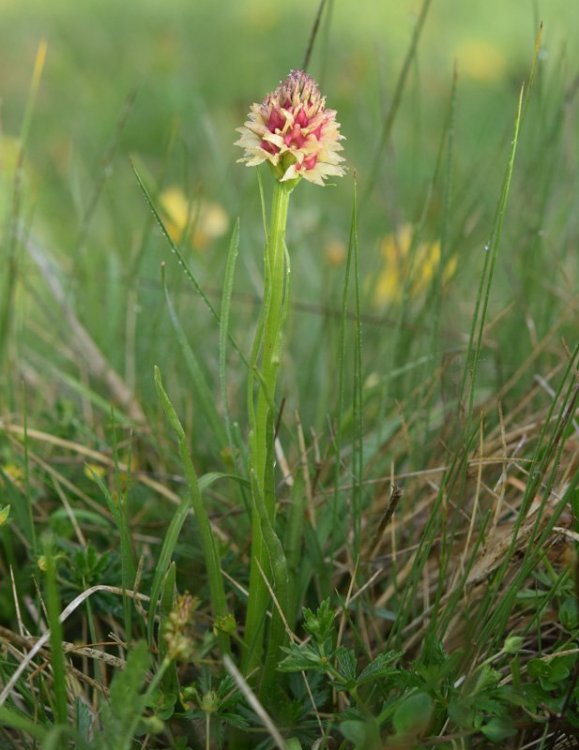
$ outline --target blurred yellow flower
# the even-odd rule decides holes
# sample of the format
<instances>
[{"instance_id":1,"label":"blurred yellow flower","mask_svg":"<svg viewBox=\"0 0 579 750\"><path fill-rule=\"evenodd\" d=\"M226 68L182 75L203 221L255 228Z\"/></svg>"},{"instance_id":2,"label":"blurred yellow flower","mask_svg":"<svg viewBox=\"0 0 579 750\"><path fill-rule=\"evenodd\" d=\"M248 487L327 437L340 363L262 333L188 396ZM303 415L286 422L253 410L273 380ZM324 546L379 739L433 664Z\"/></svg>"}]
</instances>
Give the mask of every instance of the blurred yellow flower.
<instances>
[{"instance_id":1,"label":"blurred yellow flower","mask_svg":"<svg viewBox=\"0 0 579 750\"><path fill-rule=\"evenodd\" d=\"M48 559L46 555L39 555L36 561L37 566L40 571L44 573L47 571L48 565ZM53 562L56 564L61 560L65 559L66 557L65 553L59 552L53 555Z\"/></svg>"},{"instance_id":2,"label":"blurred yellow flower","mask_svg":"<svg viewBox=\"0 0 579 750\"><path fill-rule=\"evenodd\" d=\"M23 489L24 483L24 473L23 468L15 464L6 464L1 467L2 468L2 472L8 479L12 485L21 490Z\"/></svg>"},{"instance_id":3,"label":"blurred yellow flower","mask_svg":"<svg viewBox=\"0 0 579 750\"><path fill-rule=\"evenodd\" d=\"M92 481L96 481L95 477L102 479L105 475L107 471L105 467L99 464L91 463L85 463L83 472L86 477Z\"/></svg>"},{"instance_id":4,"label":"blurred yellow flower","mask_svg":"<svg viewBox=\"0 0 579 750\"><path fill-rule=\"evenodd\" d=\"M501 50L490 42L479 39L469 39L459 44L455 51L455 57L458 62L459 75L485 83L491 83L502 78L506 70L506 59Z\"/></svg>"},{"instance_id":5,"label":"blurred yellow flower","mask_svg":"<svg viewBox=\"0 0 579 750\"><path fill-rule=\"evenodd\" d=\"M125 460L121 456L120 458L117 476L121 490L125 490L134 472L139 471L139 464L137 459L132 453L129 458ZM84 475L92 481L102 480L106 476L108 471L107 467L96 463L87 462L84 466ZM120 466L127 467L121 469Z\"/></svg>"},{"instance_id":6,"label":"blurred yellow flower","mask_svg":"<svg viewBox=\"0 0 579 750\"><path fill-rule=\"evenodd\" d=\"M347 255L347 248L343 241L334 238L328 241L325 248L326 259L329 265L334 266L340 266L345 262Z\"/></svg>"},{"instance_id":7,"label":"blurred yellow flower","mask_svg":"<svg viewBox=\"0 0 579 750\"><path fill-rule=\"evenodd\" d=\"M172 186L167 188L160 194L159 199L167 231L173 242L177 244L189 237L192 246L196 249L201 249L208 245L211 241L224 235L229 225L229 219L225 210L219 204L199 199L192 202L188 200L180 188Z\"/></svg>"},{"instance_id":8,"label":"blurred yellow flower","mask_svg":"<svg viewBox=\"0 0 579 750\"><path fill-rule=\"evenodd\" d=\"M7 204L6 197L7 191L17 189L22 192L23 174L18 175L18 182L16 179L18 166L22 169L22 146L19 140L4 134L0 127L0 205ZM47 43L45 39L41 39L37 48L28 98L28 104L31 108L37 96L47 51ZM4 218L0 214L0 221Z\"/></svg>"},{"instance_id":9,"label":"blurred yellow flower","mask_svg":"<svg viewBox=\"0 0 579 750\"><path fill-rule=\"evenodd\" d=\"M280 8L273 3L269 2L264 3L263 0L250 0L246 9L246 16L251 26L261 31L267 31L271 29L278 23L280 15Z\"/></svg>"},{"instance_id":10,"label":"blurred yellow flower","mask_svg":"<svg viewBox=\"0 0 579 750\"><path fill-rule=\"evenodd\" d=\"M405 284L409 284L409 295L413 298L424 293L435 276L441 260L441 246L439 241L430 243L422 242L418 244L411 256L410 252L413 236L413 227L409 224L404 224L394 234L386 235L380 243L380 251L383 261L383 267L378 276L374 289L374 302L377 307L390 303L400 303ZM442 274L443 282L447 282L456 272L457 264L457 256L452 256L445 265Z\"/></svg>"}]
</instances>

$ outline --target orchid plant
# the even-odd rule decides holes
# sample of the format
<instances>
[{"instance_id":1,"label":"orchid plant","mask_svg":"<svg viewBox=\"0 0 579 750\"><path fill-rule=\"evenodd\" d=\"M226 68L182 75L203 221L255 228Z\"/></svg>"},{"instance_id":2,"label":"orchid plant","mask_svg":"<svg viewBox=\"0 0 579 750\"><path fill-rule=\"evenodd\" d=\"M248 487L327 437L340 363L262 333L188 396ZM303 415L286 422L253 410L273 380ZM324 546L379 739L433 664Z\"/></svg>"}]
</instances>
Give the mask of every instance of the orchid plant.
<instances>
[{"instance_id":1,"label":"orchid plant","mask_svg":"<svg viewBox=\"0 0 579 750\"><path fill-rule=\"evenodd\" d=\"M242 665L245 675L251 674L263 664L259 687L262 693L269 689L285 636L284 616L288 610L288 573L285 553L275 530L276 499L275 478L275 459L276 387L281 358L283 327L289 298L290 261L285 239L289 203L291 192L302 179L323 187L327 178L344 175L340 128L335 111L326 107L326 101L313 78L301 70L294 70L260 104L253 103L237 144L244 149L244 156L239 161L251 167L268 162L275 179L264 253L264 297L251 355L248 383L248 409L250 425L250 446L252 499L252 541L248 607L245 628L245 647ZM275 600L268 632L265 623L272 593Z\"/></svg>"}]
</instances>

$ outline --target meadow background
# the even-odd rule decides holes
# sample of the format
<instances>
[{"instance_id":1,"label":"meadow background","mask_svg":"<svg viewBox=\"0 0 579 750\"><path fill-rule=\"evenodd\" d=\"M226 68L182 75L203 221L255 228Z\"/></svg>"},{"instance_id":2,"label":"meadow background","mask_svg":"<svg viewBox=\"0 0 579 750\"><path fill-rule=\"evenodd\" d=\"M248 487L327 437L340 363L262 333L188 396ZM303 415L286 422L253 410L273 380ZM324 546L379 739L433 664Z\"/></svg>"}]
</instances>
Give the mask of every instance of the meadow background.
<instances>
[{"instance_id":1,"label":"meadow background","mask_svg":"<svg viewBox=\"0 0 579 750\"><path fill-rule=\"evenodd\" d=\"M279 393L285 402L279 440L290 473L329 527L315 543L311 527L299 552L310 565L296 590L296 632L303 636L298 611L330 597L342 620L353 589L364 591L347 619L362 663L384 643L417 660L425 633L442 641L450 654L476 642L472 664L456 663L444 674L449 686L501 655L509 632L523 639L511 654L532 686L519 703L493 693L481 715L471 705L428 729L444 747L482 747L491 738L508 747L554 747L572 734L563 713L576 700L578 623L576 585L578 434L576 397L579 254L579 131L576 96L579 85L579 6L568 0L432 1L397 105L395 93L422 6L416 1L381 2L328 2L308 69L339 116L349 175L324 189L306 184L295 191L288 231L293 290ZM231 346L220 362L220 327L175 257L138 184L137 171L174 242L211 304L219 310L232 231L240 218L239 252L230 304L230 333L242 352L250 351L262 290L263 227L256 172L236 163L242 152L233 145L251 102L258 101L292 69L301 67L317 9L314 1L158 2L0 0L0 452L2 524L0 618L5 646L0 687L25 651L9 634L42 633L41 596L48 530L58 564L58 596L63 604L92 584L132 585L137 569L141 592L150 588L165 530L184 489L182 469L152 378L155 364L184 426L197 473L243 472L247 425L244 363ZM222 530L223 567L234 582L247 580L247 521L234 482L216 483L207 494L211 518ZM65 639L99 643L112 630L122 643L144 635L139 613L104 595L65 631ZM341 738L337 747L373 748L395 734L426 743L427 729L351 713L340 702L324 731ZM177 588L208 600L194 522L174 542ZM23 688L13 709L48 728L56 714L48 685ZM510 191L504 189L520 90L533 70L531 91L525 96ZM145 740L152 747L184 747L166 715L168 729ZM5 747L29 747L28 729L0 730ZM507 661L472 694L512 682ZM225 376L237 457L225 434L222 382ZM302 731L285 732L309 748L319 736L303 716ZM107 685L113 675L86 661L80 670ZM124 496L127 529L118 529L114 493ZM83 698L96 711L98 688L81 680ZM543 674L558 649L567 655L556 676ZM488 591L469 593L499 567L499 575ZM45 41L47 58L35 84L33 69ZM351 240L354 182L357 186L356 243ZM392 517L389 510L397 486L405 490ZM294 497L280 479L281 508ZM332 496L342 510L323 516ZM517 710L533 717L527 724L512 717ZM34 709L37 688L43 693L43 709ZM202 747L203 732L186 741ZM297 481L305 461L310 478ZM395 105L386 142L382 134ZM511 534L523 526L523 544ZM534 43L543 22L539 54Z\"/></svg>"}]
</instances>

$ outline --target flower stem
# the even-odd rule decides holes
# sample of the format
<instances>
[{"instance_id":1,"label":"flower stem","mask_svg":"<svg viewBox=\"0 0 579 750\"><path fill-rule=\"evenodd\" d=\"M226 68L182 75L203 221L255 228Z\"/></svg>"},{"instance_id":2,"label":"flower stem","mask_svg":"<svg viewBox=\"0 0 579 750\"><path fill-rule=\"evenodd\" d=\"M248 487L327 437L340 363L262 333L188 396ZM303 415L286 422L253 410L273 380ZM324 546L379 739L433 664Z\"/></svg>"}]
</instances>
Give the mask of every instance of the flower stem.
<instances>
[{"instance_id":1,"label":"flower stem","mask_svg":"<svg viewBox=\"0 0 579 750\"><path fill-rule=\"evenodd\" d=\"M274 455L275 395L280 358L283 324L286 316L289 281L289 267L285 242L285 236L289 199L293 185L275 181L269 229L265 244L264 265L264 300L251 357L248 381L248 406L250 426L250 453L254 484L252 495L252 542L248 606L245 627L245 650L242 664L244 673L248 674L263 663L262 658L269 593L261 571L267 574L275 564L268 550L263 530L264 520L272 530L275 518L275 475Z\"/></svg>"}]
</instances>

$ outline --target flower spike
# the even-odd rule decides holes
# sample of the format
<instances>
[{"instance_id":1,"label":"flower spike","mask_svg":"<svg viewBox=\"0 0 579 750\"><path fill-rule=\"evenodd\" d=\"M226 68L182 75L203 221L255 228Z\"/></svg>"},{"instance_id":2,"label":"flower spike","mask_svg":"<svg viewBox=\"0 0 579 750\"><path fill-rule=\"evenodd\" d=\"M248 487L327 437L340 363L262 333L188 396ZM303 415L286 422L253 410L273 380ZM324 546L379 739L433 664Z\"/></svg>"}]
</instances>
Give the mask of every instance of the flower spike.
<instances>
[{"instance_id":1,"label":"flower spike","mask_svg":"<svg viewBox=\"0 0 579 750\"><path fill-rule=\"evenodd\" d=\"M324 180L330 176L343 176L346 170L339 164L345 160L338 152L342 150L340 142L344 137L339 132L340 126L335 118L336 112L325 107L325 100L313 78L301 70L293 70L261 104L252 103L247 120L242 128L237 129L242 137L235 144L245 149L245 154L239 161L249 166L255 166L267 161L271 164L276 178L282 183L302 178L319 185L324 185Z\"/></svg>"}]
</instances>

